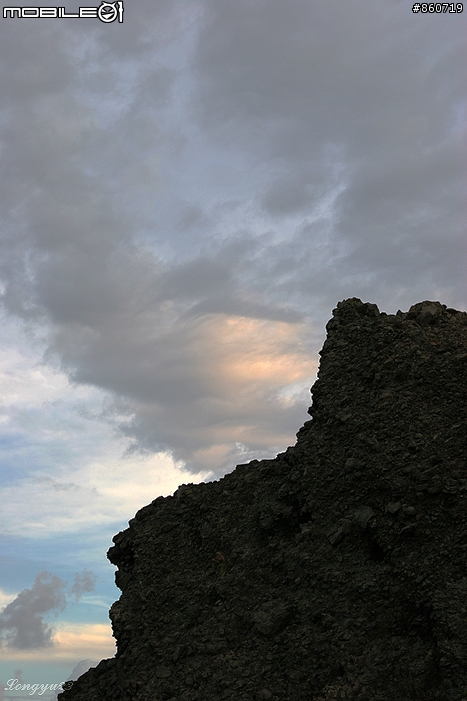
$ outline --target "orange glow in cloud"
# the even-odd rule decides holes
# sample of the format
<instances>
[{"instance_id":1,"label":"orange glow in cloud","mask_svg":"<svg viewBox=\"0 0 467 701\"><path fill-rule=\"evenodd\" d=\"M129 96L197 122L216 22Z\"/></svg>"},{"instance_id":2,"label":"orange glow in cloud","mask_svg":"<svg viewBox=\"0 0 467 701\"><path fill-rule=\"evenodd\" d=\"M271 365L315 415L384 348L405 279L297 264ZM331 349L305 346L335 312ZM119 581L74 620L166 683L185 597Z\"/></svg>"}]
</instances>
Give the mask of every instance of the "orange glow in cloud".
<instances>
[{"instance_id":1,"label":"orange glow in cloud","mask_svg":"<svg viewBox=\"0 0 467 701\"><path fill-rule=\"evenodd\" d=\"M204 445L193 451L194 460L205 469L214 469L227 460L234 449L251 446L252 451L289 444L292 436L280 429L282 412L292 407L298 401L304 404L303 420L307 419L306 413L308 392L316 373L318 364L311 349L309 325L220 315L215 315L203 320L198 329L196 348L200 372L212 395L198 401L201 413L211 418L201 425L194 421L193 429L194 439L202 437Z\"/></svg>"},{"instance_id":2,"label":"orange glow in cloud","mask_svg":"<svg viewBox=\"0 0 467 701\"><path fill-rule=\"evenodd\" d=\"M80 624L64 623L60 630L56 634L54 638L56 645L56 657L62 659L69 657L71 659L78 657L94 659L100 659L113 657L116 651L115 640L112 635L110 624Z\"/></svg>"},{"instance_id":3,"label":"orange glow in cloud","mask_svg":"<svg viewBox=\"0 0 467 701\"><path fill-rule=\"evenodd\" d=\"M287 386L313 376L316 371L317 364L308 348L306 335L309 329L302 324L294 324L283 322L252 319L243 317L217 317L205 323L210 348L214 356L214 363L228 385L250 388L259 384L267 388Z\"/></svg>"},{"instance_id":4,"label":"orange glow in cloud","mask_svg":"<svg viewBox=\"0 0 467 701\"><path fill-rule=\"evenodd\" d=\"M2 649L2 662L57 662L70 660L73 665L77 659L91 659L98 660L113 657L116 651L115 641L112 635L110 624L77 624L64 622L53 636L54 646L32 650L15 650L6 647Z\"/></svg>"}]
</instances>

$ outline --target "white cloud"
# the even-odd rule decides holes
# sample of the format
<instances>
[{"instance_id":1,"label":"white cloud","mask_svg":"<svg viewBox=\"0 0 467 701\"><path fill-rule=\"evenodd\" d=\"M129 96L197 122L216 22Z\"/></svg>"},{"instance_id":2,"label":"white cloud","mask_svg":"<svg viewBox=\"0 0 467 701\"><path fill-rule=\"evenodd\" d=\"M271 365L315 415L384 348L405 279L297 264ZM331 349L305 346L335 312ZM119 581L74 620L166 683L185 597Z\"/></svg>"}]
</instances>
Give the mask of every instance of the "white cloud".
<instances>
[{"instance_id":1,"label":"white cloud","mask_svg":"<svg viewBox=\"0 0 467 701\"><path fill-rule=\"evenodd\" d=\"M13 601L15 597L16 596L1 589L0 590L0 610L2 610L8 604L12 601Z\"/></svg>"},{"instance_id":2,"label":"white cloud","mask_svg":"<svg viewBox=\"0 0 467 701\"><path fill-rule=\"evenodd\" d=\"M84 385L72 386L64 372L51 369L43 363L40 343L35 348L19 325L4 319L3 327L6 332L0 354L0 384L2 399L2 441L0 453L4 466L0 495L3 504L0 528L5 535L41 538L58 533L71 532L101 524L128 520L149 498L172 493L180 484L188 480L168 455L123 457L130 441L115 436L113 427L103 415L102 404L106 397L105 393ZM206 478L208 472L191 477L196 481Z\"/></svg>"},{"instance_id":3,"label":"white cloud","mask_svg":"<svg viewBox=\"0 0 467 701\"><path fill-rule=\"evenodd\" d=\"M162 455L121 459L121 451L117 448L105 455L107 462L83 464L81 468L71 471L66 480L45 475L39 471L8 486L0 487L0 497L3 503L1 529L4 534L40 539L58 534L72 533L130 519L139 508L160 495L166 496L174 492L180 484L187 481L202 481L209 473L192 474L188 480L186 474L177 469L170 457Z\"/></svg>"}]
</instances>

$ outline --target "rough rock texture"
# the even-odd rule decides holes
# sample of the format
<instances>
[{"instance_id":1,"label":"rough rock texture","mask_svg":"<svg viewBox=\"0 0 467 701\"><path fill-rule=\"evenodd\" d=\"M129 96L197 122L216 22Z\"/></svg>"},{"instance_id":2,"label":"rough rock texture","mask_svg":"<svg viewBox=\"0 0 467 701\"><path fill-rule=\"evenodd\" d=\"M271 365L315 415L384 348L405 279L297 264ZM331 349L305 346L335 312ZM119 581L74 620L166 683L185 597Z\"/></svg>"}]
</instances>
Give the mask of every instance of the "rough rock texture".
<instances>
[{"instance_id":1,"label":"rough rock texture","mask_svg":"<svg viewBox=\"0 0 467 701\"><path fill-rule=\"evenodd\" d=\"M333 701L339 699L366 701L456 701L467 698L467 484L466 447L467 315L434 301L415 304L408 313L382 314L375 305L352 298L338 304L327 327L328 335L321 353L319 376L312 389L311 418L297 434L297 444L272 460L252 461L215 482L181 486L172 497L160 497L139 511L126 530L116 535L107 557L119 567L115 579L123 594L109 611L118 645L116 659L104 660L59 697L60 701L257 701Z\"/></svg>"}]
</instances>

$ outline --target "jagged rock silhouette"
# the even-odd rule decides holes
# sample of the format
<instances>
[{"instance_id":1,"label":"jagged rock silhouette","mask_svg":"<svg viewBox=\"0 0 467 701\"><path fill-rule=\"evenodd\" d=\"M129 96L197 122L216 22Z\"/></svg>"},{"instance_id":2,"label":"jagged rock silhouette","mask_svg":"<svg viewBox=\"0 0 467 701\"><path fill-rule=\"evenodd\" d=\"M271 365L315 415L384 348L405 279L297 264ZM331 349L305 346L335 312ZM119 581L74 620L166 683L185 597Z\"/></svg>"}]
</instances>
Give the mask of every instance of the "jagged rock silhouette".
<instances>
[{"instance_id":1,"label":"jagged rock silhouette","mask_svg":"<svg viewBox=\"0 0 467 701\"><path fill-rule=\"evenodd\" d=\"M271 460L251 461L216 482L182 485L172 497L160 497L138 512L127 529L116 536L107 556L119 568L115 579L123 594L109 611L118 648L116 659L104 660L59 697L60 701L267 701L459 701L467 698L467 480L466 457L467 315L436 302L422 302L394 315L381 314L376 306L353 298L339 303L328 326L317 380L312 389L311 419L297 432L297 444Z\"/></svg>"}]
</instances>

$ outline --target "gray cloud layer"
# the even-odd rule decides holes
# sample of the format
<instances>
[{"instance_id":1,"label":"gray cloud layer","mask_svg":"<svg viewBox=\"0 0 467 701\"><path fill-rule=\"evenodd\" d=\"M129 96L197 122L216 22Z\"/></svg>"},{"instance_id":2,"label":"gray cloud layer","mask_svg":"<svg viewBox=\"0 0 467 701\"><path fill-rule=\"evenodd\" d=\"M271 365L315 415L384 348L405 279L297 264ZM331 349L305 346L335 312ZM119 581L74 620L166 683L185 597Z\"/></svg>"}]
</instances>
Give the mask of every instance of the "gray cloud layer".
<instances>
[{"instance_id":1,"label":"gray cloud layer","mask_svg":"<svg viewBox=\"0 0 467 701\"><path fill-rule=\"evenodd\" d=\"M465 63L464 15L413 15L408 4L397 0L385 3L263 0L151 3L139 0L126 8L124 25L97 26L91 22L3 21L1 45L1 274L4 308L47 336L49 347L47 359L65 369L74 381L94 384L110 392L106 415L143 450L167 450L193 470L209 469L218 475L240 458L267 455L284 446L306 418L306 405L281 400L281 391L314 375L313 357L322 341L322 326L338 300L355 294L393 311L428 297L465 309L465 90L462 67Z\"/></svg>"}]
</instances>

